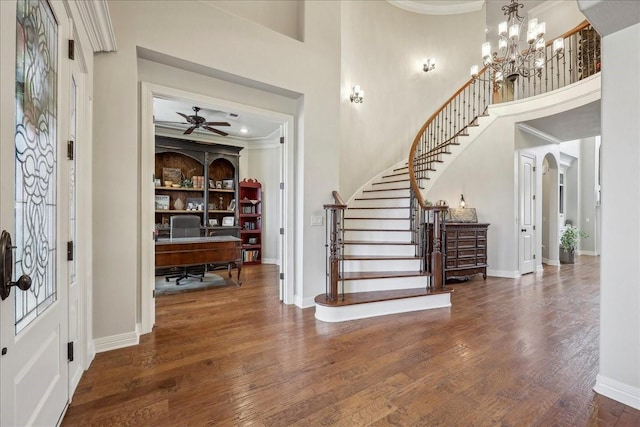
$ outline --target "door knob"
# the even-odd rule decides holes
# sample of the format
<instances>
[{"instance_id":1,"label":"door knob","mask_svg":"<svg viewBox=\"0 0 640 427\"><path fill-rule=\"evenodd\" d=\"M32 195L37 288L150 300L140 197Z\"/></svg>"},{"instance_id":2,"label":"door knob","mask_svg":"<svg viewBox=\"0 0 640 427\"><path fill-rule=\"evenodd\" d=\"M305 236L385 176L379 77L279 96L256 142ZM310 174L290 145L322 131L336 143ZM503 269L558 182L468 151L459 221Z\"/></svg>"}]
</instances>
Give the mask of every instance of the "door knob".
<instances>
[{"instance_id":1,"label":"door knob","mask_svg":"<svg viewBox=\"0 0 640 427\"><path fill-rule=\"evenodd\" d=\"M32 279L27 275L22 275L16 282L12 282L11 280L13 269L13 251L16 247L12 245L10 233L5 230L3 230L0 236L0 298L3 300L9 296L11 287L15 286L24 291L28 290L32 283Z\"/></svg>"},{"instance_id":2,"label":"door knob","mask_svg":"<svg viewBox=\"0 0 640 427\"><path fill-rule=\"evenodd\" d=\"M521 232L526 232L526 229L521 229Z\"/></svg>"}]
</instances>

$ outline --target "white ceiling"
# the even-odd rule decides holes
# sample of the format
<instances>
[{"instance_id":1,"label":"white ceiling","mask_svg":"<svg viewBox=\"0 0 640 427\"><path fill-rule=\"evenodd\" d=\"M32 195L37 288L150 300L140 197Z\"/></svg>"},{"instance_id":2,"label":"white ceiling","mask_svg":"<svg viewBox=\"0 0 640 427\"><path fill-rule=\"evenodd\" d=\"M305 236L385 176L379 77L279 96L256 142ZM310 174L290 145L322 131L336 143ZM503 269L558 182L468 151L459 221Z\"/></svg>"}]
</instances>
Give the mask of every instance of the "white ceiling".
<instances>
[{"instance_id":1,"label":"white ceiling","mask_svg":"<svg viewBox=\"0 0 640 427\"><path fill-rule=\"evenodd\" d=\"M528 126L536 129L560 142L581 139L601 135L600 117L601 109L601 102L598 100L580 107L550 116L524 122Z\"/></svg>"},{"instance_id":2,"label":"white ceiling","mask_svg":"<svg viewBox=\"0 0 640 427\"><path fill-rule=\"evenodd\" d=\"M194 101L154 98L153 104L154 112L154 121L156 127L184 131L191 126L176 112L180 112L188 116L194 114L193 107L196 106L202 108L197 114L212 122L227 122L231 126L211 126L214 128L229 133L227 137L220 136L205 129L196 128L191 135L203 135L234 139L253 140L273 139L279 137L280 123L263 117L242 112L224 111L218 110L211 106L193 104ZM241 129L247 129L246 133L241 132ZM230 113L237 114L234 118Z\"/></svg>"}]
</instances>

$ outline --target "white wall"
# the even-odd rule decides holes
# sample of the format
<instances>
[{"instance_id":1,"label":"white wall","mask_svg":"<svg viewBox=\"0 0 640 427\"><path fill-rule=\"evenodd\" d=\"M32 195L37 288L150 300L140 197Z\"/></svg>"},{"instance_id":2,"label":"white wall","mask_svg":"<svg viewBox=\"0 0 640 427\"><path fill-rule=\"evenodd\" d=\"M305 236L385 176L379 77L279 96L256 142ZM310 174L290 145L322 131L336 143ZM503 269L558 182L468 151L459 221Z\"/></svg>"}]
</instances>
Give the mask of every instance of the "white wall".
<instances>
[{"instance_id":1,"label":"white wall","mask_svg":"<svg viewBox=\"0 0 640 427\"><path fill-rule=\"evenodd\" d=\"M597 235L596 224L596 180L597 176L596 161L596 144L595 137L581 140L580 147L580 216L578 225L581 230L590 236L580 240L580 253L592 255L596 255L597 251L596 246Z\"/></svg>"},{"instance_id":2,"label":"white wall","mask_svg":"<svg viewBox=\"0 0 640 427\"><path fill-rule=\"evenodd\" d=\"M481 123L480 134L473 138L461 138L460 142L466 147L452 164L444 163L445 169L427 184L426 197L430 200L443 199L456 206L462 192L469 206L477 208L479 222L491 222L488 239L488 274L495 276L515 277L519 274L517 229L518 221L518 179L517 175L519 155L516 149L536 146L544 143L540 138L536 138L515 128L517 123L552 115L595 101L600 97L600 78L597 74L574 85L528 99L490 106L488 120L493 120L488 126ZM543 149L536 153L536 168L540 171L545 154L551 150ZM539 195L542 190L541 173L537 173L536 190ZM536 207L538 223L541 223L542 207L540 203ZM541 242L542 227L536 227L536 242ZM540 264L542 256L539 244L536 258Z\"/></svg>"},{"instance_id":3,"label":"white wall","mask_svg":"<svg viewBox=\"0 0 640 427\"><path fill-rule=\"evenodd\" d=\"M241 171L240 179L249 178L257 179L262 185L262 263L277 263L278 254L279 226L279 215L280 209L279 202L280 192L279 188L280 176L281 149L278 139L269 142L265 141L258 144L250 145L247 151L248 163L247 169Z\"/></svg>"},{"instance_id":4,"label":"white wall","mask_svg":"<svg viewBox=\"0 0 640 427\"><path fill-rule=\"evenodd\" d=\"M545 40L553 40L578 25L586 19L578 7L576 1L558 0L548 0L546 1L536 2L526 1L524 6L528 8L528 18L537 18L539 22L546 22L546 29Z\"/></svg>"},{"instance_id":5,"label":"white wall","mask_svg":"<svg viewBox=\"0 0 640 427\"><path fill-rule=\"evenodd\" d=\"M95 246L95 337L104 337L130 333L136 330L136 312L140 305L137 294L140 270L139 240L147 235L140 229L139 173L138 51L160 53L163 58L180 63L201 74L223 76L226 81L242 81L244 85L297 99L295 147L297 158L297 171L295 207L296 222L295 235L295 300L298 305L309 304L324 288L324 237L322 229L310 225L305 219L322 214L322 205L339 185L337 164L339 131L340 45L340 4L332 2L308 2L304 8L304 44L298 41L207 4L196 2L129 2L111 1L109 6L119 52L95 56L95 121L94 132L95 144L93 168L94 184L94 197ZM257 96L247 104L263 107L264 99ZM242 102L244 95L233 92L228 100ZM189 80L180 80L178 89L189 89ZM123 184L113 188L114 175Z\"/></svg>"},{"instance_id":6,"label":"white wall","mask_svg":"<svg viewBox=\"0 0 640 427\"><path fill-rule=\"evenodd\" d=\"M600 324L600 368L595 391L640 409L640 262L640 194L637 190L640 186L640 139L640 81L636 72L640 67L640 24L636 24L602 38L602 155L601 159L602 175L602 232Z\"/></svg>"},{"instance_id":7,"label":"white wall","mask_svg":"<svg viewBox=\"0 0 640 427\"><path fill-rule=\"evenodd\" d=\"M384 1L343 1L342 6L342 72L341 81L340 192L346 201L364 184L382 171L407 158L413 140L424 122L460 87L469 79L470 66L481 62L480 47L484 39L484 10L467 14L444 16L421 15L403 10ZM351 103L348 96L353 85L359 85L366 91L363 104ZM421 69L425 57L435 57L437 61L436 70L426 73Z\"/></svg>"}]
</instances>

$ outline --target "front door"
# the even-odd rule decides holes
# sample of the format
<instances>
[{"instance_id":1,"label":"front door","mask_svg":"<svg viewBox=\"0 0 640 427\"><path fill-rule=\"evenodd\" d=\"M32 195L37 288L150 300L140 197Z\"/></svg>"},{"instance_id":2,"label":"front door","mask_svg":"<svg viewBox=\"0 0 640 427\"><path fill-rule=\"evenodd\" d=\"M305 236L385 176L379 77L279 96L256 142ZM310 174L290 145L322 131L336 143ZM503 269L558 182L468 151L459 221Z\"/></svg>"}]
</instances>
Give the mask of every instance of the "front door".
<instances>
[{"instance_id":1,"label":"front door","mask_svg":"<svg viewBox=\"0 0 640 427\"><path fill-rule=\"evenodd\" d=\"M535 188L536 182L534 173L535 159L526 155L520 155L520 172L519 181L520 185L519 192L520 196L519 229L519 266L520 274L524 274L533 272L535 267L535 240L534 236L535 222Z\"/></svg>"},{"instance_id":2,"label":"front door","mask_svg":"<svg viewBox=\"0 0 640 427\"><path fill-rule=\"evenodd\" d=\"M31 287L25 291L11 286L9 295L0 302L0 426L56 425L68 401L68 375L67 354L68 312L65 256L63 243L68 221L68 209L61 206L60 200L66 200L66 192L61 190L68 179L58 166L62 160L62 129L68 128L62 100L68 103L68 85L61 70L67 68L63 60L66 49L68 23L63 25L66 15L62 4L49 5L45 0L2 0L0 4L0 22L2 30L0 41L1 70L0 79L0 228L10 234L13 248L7 247L2 264L5 272L12 268L11 280L15 281L24 274L31 278Z\"/></svg>"}]
</instances>

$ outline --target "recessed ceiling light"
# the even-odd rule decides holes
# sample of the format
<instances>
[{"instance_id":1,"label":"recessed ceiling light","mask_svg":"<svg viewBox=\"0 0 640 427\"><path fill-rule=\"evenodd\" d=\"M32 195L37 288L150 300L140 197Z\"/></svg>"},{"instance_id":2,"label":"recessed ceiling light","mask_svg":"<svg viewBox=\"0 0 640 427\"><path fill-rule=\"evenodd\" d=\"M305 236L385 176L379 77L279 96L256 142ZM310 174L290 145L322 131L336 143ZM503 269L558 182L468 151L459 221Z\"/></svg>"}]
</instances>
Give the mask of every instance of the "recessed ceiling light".
<instances>
[{"instance_id":1,"label":"recessed ceiling light","mask_svg":"<svg viewBox=\"0 0 640 427\"><path fill-rule=\"evenodd\" d=\"M248 131L248 129L243 127L243 128L240 129L240 132L243 133L247 133Z\"/></svg>"}]
</instances>

